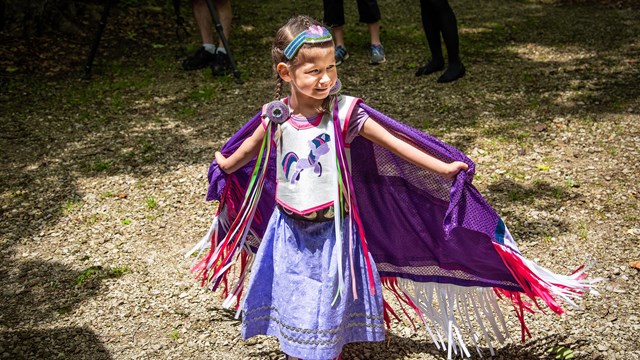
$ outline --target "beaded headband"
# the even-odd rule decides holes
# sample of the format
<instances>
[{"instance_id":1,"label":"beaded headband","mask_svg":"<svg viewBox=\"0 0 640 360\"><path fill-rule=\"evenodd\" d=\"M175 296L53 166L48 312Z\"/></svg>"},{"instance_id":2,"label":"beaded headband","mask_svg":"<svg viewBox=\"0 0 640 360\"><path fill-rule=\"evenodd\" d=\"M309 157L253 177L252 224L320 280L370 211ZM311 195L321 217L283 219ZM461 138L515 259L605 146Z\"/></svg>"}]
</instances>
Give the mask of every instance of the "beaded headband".
<instances>
[{"instance_id":1,"label":"beaded headband","mask_svg":"<svg viewBox=\"0 0 640 360\"><path fill-rule=\"evenodd\" d=\"M308 43L318 43L330 41L333 39L329 31L324 27L317 25L311 25L308 29L303 31L294 38L285 49L284 52L285 57L289 60L293 59L303 44Z\"/></svg>"}]
</instances>

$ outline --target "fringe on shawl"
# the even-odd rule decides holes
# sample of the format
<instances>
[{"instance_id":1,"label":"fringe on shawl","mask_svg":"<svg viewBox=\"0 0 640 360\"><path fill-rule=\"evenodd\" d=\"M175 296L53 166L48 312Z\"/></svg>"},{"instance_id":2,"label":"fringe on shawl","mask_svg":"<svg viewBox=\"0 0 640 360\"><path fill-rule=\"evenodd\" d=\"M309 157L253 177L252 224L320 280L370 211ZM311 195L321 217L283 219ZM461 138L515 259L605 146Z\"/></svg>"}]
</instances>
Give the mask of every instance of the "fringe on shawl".
<instances>
[{"instance_id":1,"label":"fringe on shawl","mask_svg":"<svg viewBox=\"0 0 640 360\"><path fill-rule=\"evenodd\" d=\"M216 264L213 260L211 254L215 254L216 249L219 249L224 239L224 234L228 233L230 226L227 208L221 205L220 210L213 219L212 223L208 232L189 252L185 254L185 258L195 255L195 258L192 263L191 272L197 274L196 277L201 279L201 285L210 288L213 292L222 284L221 296L224 300L222 304L223 308L229 308L233 305L236 312L235 318L239 318L240 306L244 289L255 255L250 245L246 242L238 252L235 259L231 262L231 266L223 268L221 271L208 276L206 274L216 268ZM246 237L257 239L256 233L250 232ZM209 255L202 259L202 254L207 250ZM222 262L219 260L218 265Z\"/></svg>"},{"instance_id":2,"label":"fringe on shawl","mask_svg":"<svg viewBox=\"0 0 640 360\"><path fill-rule=\"evenodd\" d=\"M544 313L538 302L540 298L555 314L563 314L559 301L563 301L572 306L578 308L574 300L589 292L598 295L592 286L601 279L586 280L587 266L581 266L570 276L558 275L523 257L515 251L501 244L493 243L497 251L532 303L523 300L522 293L499 288L481 287L465 287L452 284L436 283L423 283L397 277L385 277L381 279L383 285L396 299L403 313L415 329L416 325L405 307L412 309L439 350L446 349L448 360L454 356L471 357L468 348L463 338L463 332L467 335L481 358L480 343L483 339L490 351L491 357L495 355L493 339L502 344L509 335L506 323L496 300L506 298L510 300L521 326L521 338L524 342L527 336L531 336L525 322L525 312L534 313L534 306ZM391 306L385 301L385 321L389 328L391 316L401 320Z\"/></svg>"}]
</instances>

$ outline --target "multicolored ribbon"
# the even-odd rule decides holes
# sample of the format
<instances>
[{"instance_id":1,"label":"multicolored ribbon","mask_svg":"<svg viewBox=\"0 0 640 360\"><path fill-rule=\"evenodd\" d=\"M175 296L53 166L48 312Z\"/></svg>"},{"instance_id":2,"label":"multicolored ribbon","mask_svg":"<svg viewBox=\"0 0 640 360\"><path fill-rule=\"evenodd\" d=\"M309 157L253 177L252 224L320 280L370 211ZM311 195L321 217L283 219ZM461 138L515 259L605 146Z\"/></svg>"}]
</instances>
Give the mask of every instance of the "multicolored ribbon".
<instances>
[{"instance_id":1,"label":"multicolored ribbon","mask_svg":"<svg viewBox=\"0 0 640 360\"><path fill-rule=\"evenodd\" d=\"M245 240L256 212L259 199L262 191L266 176L268 162L271 155L272 128L271 123L265 130L265 134L261 148L256 161L243 203L237 213L238 215L231 225L224 239L217 244L213 243L216 240L212 239L212 249L208 255L196 268L202 268L201 274L203 284L207 284L214 283L211 290L215 291L229 269L235 262L234 256L244 245ZM237 289L232 292L238 292L242 290ZM214 250L213 245L217 245Z\"/></svg>"},{"instance_id":2,"label":"multicolored ribbon","mask_svg":"<svg viewBox=\"0 0 640 360\"><path fill-rule=\"evenodd\" d=\"M292 60L296 55L300 48L306 43L319 43L323 42L332 41L332 37L328 29L324 27L317 25L312 25L306 30L297 35L289 44L285 49L284 52L285 57L289 60Z\"/></svg>"}]
</instances>

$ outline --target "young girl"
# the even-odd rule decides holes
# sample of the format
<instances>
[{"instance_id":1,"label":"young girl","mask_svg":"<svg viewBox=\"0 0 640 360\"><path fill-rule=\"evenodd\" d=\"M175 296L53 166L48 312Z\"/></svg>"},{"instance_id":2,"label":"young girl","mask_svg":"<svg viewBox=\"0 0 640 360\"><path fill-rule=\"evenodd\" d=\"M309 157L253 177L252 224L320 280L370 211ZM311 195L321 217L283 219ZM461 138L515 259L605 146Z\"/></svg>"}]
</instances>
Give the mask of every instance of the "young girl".
<instances>
[{"instance_id":1,"label":"young girl","mask_svg":"<svg viewBox=\"0 0 640 360\"><path fill-rule=\"evenodd\" d=\"M339 357L344 343L383 340L393 310L383 301L381 283L386 285L391 294L414 309L438 347L447 348L448 352L470 356L459 330L458 318L466 314L464 324L478 350L476 327L493 351L484 318L499 341L504 339L495 319L502 319L494 298L497 293L512 299L525 332L523 311L531 309L519 298L522 291L532 298L541 297L555 312L561 312L553 296L567 300L588 290L590 283L582 280L582 272L569 278L554 274L521 257L503 222L470 184L475 166L463 153L431 137L397 122L365 105L360 99L337 94L340 86L335 65L334 46L330 33L311 18L300 16L293 18L277 32L272 51L277 80L276 100L285 82L290 89L289 97L268 104L223 147L210 168L208 199L220 199L219 209L210 230L198 247L202 250L211 242L209 254L194 268L214 290L223 283L226 307L236 299L238 311L242 313L242 334L245 339L262 334L276 336L288 357L307 359L331 359ZM227 283L233 268L239 280L234 286ZM250 267L252 274L243 297L243 288Z\"/></svg>"}]
</instances>

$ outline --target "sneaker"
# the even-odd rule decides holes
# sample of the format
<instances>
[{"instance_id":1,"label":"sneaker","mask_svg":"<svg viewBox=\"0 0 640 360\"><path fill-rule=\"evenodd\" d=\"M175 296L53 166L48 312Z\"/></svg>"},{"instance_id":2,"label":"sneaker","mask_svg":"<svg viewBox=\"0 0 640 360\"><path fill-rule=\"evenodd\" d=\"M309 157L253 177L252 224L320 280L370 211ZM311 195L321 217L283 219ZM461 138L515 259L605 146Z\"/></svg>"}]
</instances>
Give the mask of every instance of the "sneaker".
<instances>
[{"instance_id":1,"label":"sneaker","mask_svg":"<svg viewBox=\"0 0 640 360\"><path fill-rule=\"evenodd\" d=\"M184 70L188 71L202 69L206 67L211 65L215 60L215 55L208 51L202 46L194 55L184 60L182 64Z\"/></svg>"},{"instance_id":2,"label":"sneaker","mask_svg":"<svg viewBox=\"0 0 640 360\"><path fill-rule=\"evenodd\" d=\"M371 45L371 55L370 64L375 65L385 62L386 60L383 47L380 43L379 45Z\"/></svg>"},{"instance_id":3,"label":"sneaker","mask_svg":"<svg viewBox=\"0 0 640 360\"><path fill-rule=\"evenodd\" d=\"M340 65L345 60L349 58L349 55L346 49L342 46L337 46L335 49L335 57L336 65Z\"/></svg>"},{"instance_id":4,"label":"sneaker","mask_svg":"<svg viewBox=\"0 0 640 360\"><path fill-rule=\"evenodd\" d=\"M211 65L211 68L213 76L222 76L228 73L230 69L230 60L228 54L219 52L216 52L214 61Z\"/></svg>"}]
</instances>

